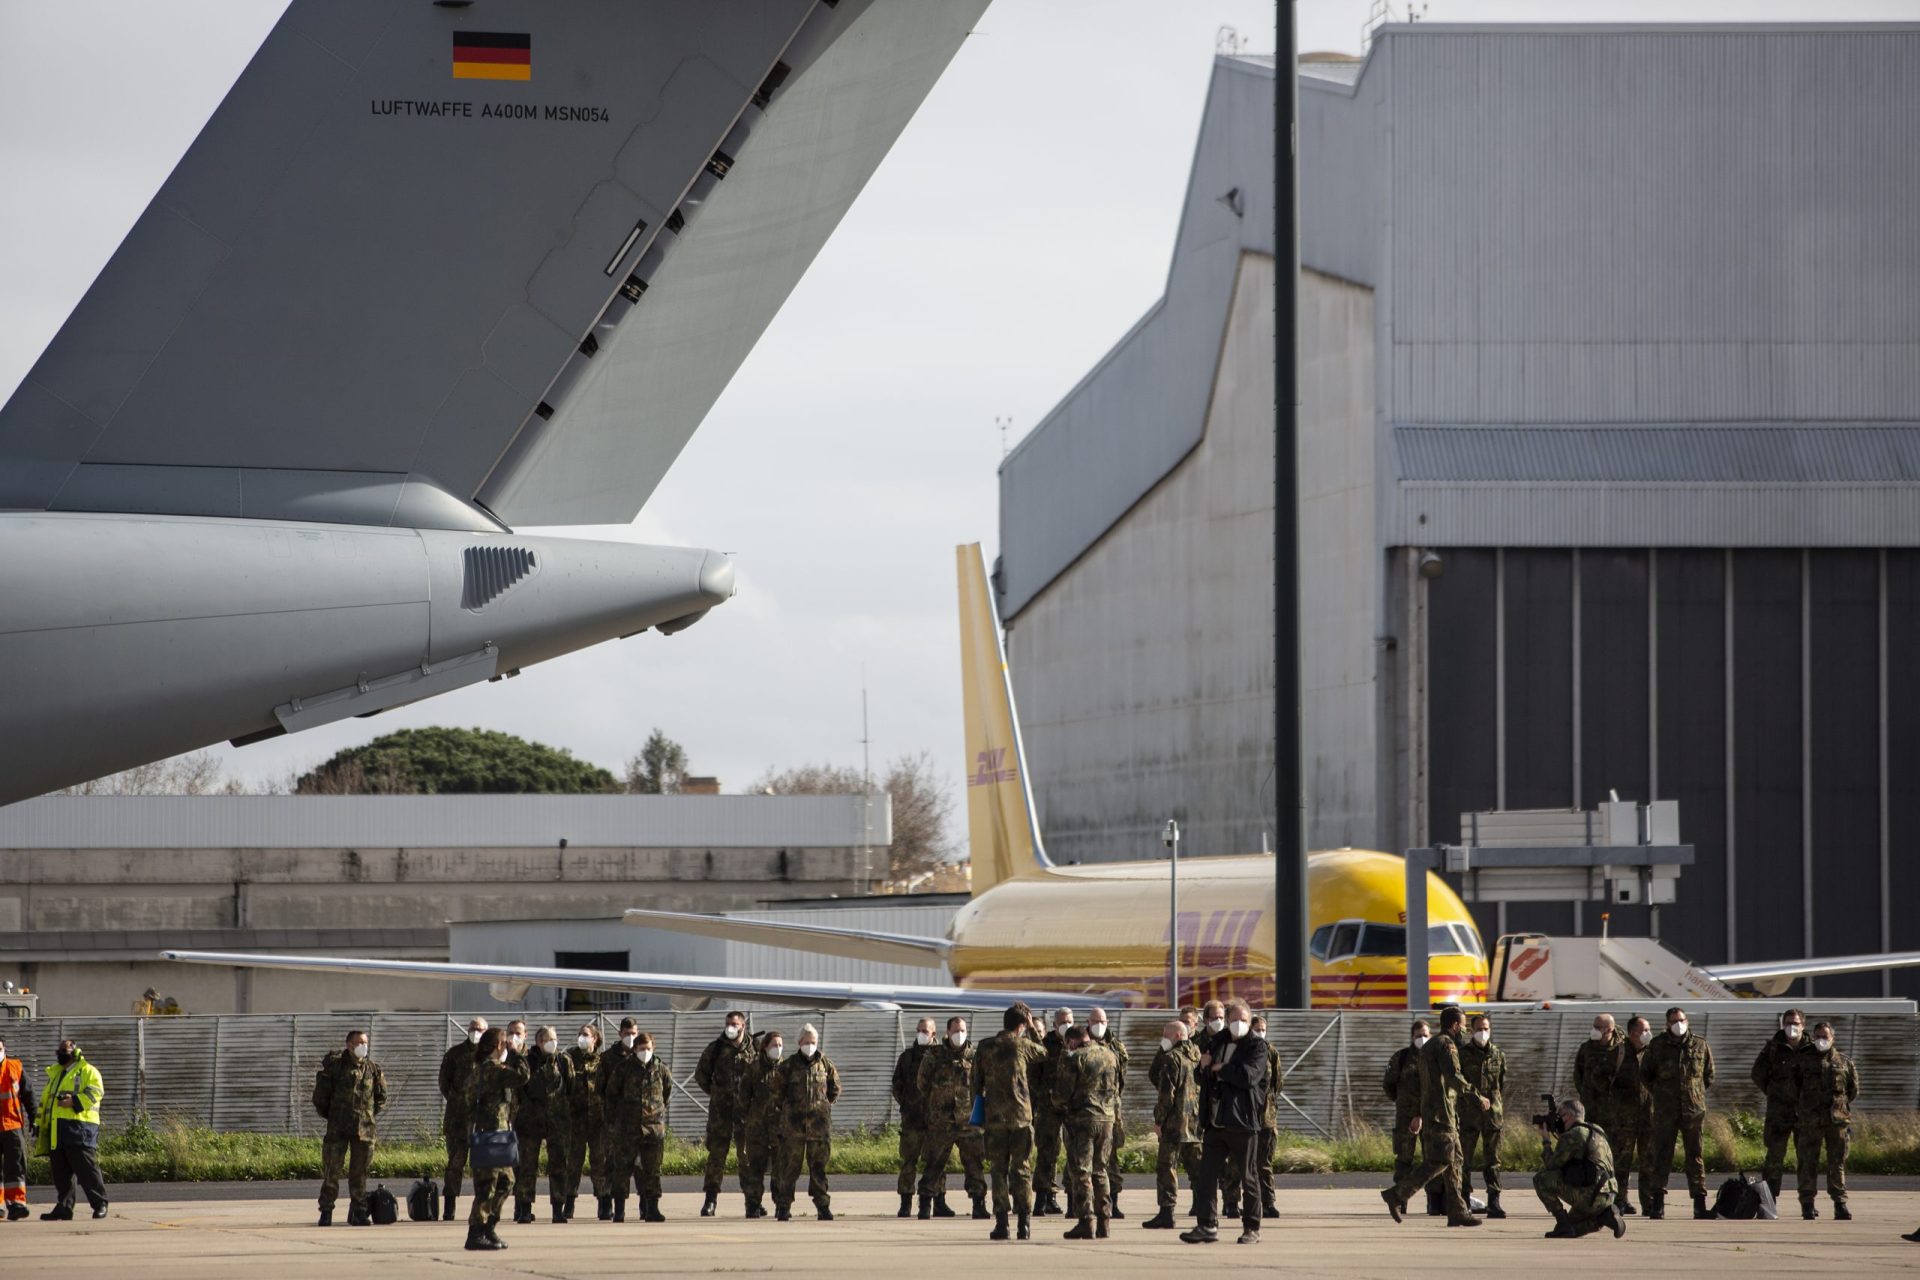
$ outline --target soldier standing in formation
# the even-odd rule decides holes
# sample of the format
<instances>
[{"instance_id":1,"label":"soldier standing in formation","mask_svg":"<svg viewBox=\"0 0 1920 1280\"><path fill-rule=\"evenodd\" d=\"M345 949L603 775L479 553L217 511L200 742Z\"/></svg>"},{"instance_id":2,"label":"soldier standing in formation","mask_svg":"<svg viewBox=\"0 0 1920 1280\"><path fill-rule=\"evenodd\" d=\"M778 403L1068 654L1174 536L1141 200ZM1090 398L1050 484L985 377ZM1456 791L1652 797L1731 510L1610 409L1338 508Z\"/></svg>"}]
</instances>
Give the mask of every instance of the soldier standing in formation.
<instances>
[{"instance_id":1,"label":"soldier standing in formation","mask_svg":"<svg viewBox=\"0 0 1920 1280\"><path fill-rule=\"evenodd\" d=\"M1475 1155L1478 1148L1487 1200L1486 1217L1500 1219L1507 1216L1501 1206L1500 1153L1506 1062L1504 1052L1491 1041L1490 1018L1483 1014L1473 1016L1470 1037L1459 1049L1463 1076L1489 1105L1483 1110L1468 1108L1461 1117L1462 1159L1462 1196L1470 1202Z\"/></svg>"},{"instance_id":2,"label":"soldier standing in formation","mask_svg":"<svg viewBox=\"0 0 1920 1280\"><path fill-rule=\"evenodd\" d=\"M497 1027L484 1031L478 1044L469 1050L475 1062L466 1080L466 1112L473 1132L497 1132L511 1129L530 1075L524 1061L515 1059L506 1035ZM474 1171L474 1191L465 1248L471 1251L506 1249L496 1230L502 1207L514 1184L514 1168L508 1166Z\"/></svg>"},{"instance_id":3,"label":"soldier standing in formation","mask_svg":"<svg viewBox=\"0 0 1920 1280\"><path fill-rule=\"evenodd\" d=\"M1606 1226L1619 1238L1625 1234L1625 1222L1614 1206L1617 1187L1613 1154L1604 1132L1587 1122L1585 1105L1575 1098L1560 1102L1557 1142L1545 1125L1537 1126L1543 1143L1543 1166L1532 1180L1540 1200L1555 1218L1556 1226L1545 1234L1547 1238L1578 1238Z\"/></svg>"},{"instance_id":4,"label":"soldier standing in formation","mask_svg":"<svg viewBox=\"0 0 1920 1280\"><path fill-rule=\"evenodd\" d=\"M1701 1132L1706 1114L1705 1096L1715 1077L1712 1052L1704 1038L1692 1034L1685 1011L1677 1007L1667 1010L1667 1035L1654 1040L1642 1057L1641 1072L1650 1094L1650 1121L1647 1154L1644 1158L1642 1195L1648 1219L1664 1218L1664 1198L1673 1158L1676 1133L1684 1141L1686 1174L1696 1220L1713 1217L1706 1203L1706 1185Z\"/></svg>"},{"instance_id":5,"label":"soldier standing in formation","mask_svg":"<svg viewBox=\"0 0 1920 1280\"><path fill-rule=\"evenodd\" d=\"M831 1110L841 1091L838 1069L819 1051L819 1033L810 1023L799 1032L797 1056L783 1061L775 1074L775 1106L782 1122L774 1191L777 1220L789 1220L799 1172L803 1162L808 1169L808 1190L820 1221L832 1221L827 1167L831 1153Z\"/></svg>"},{"instance_id":6,"label":"soldier standing in formation","mask_svg":"<svg viewBox=\"0 0 1920 1280\"><path fill-rule=\"evenodd\" d=\"M666 1221L659 1206L667 1108L673 1081L666 1064L657 1058L651 1033L639 1032L632 1053L616 1060L605 1083L605 1106L610 1137L610 1172L614 1222L624 1222L629 1182L638 1166L641 1219L651 1223ZM744 1144L740 1157L744 1166Z\"/></svg>"},{"instance_id":7,"label":"soldier standing in formation","mask_svg":"<svg viewBox=\"0 0 1920 1280\"><path fill-rule=\"evenodd\" d=\"M891 1081L891 1097L900 1115L899 1148L900 1169L895 1186L899 1199L898 1218L912 1217L915 1189L926 1161L927 1125L925 1106L918 1081L921 1065L933 1050L935 1038L935 1019L924 1016L917 1023L914 1043L906 1047L897 1058Z\"/></svg>"},{"instance_id":8,"label":"soldier standing in formation","mask_svg":"<svg viewBox=\"0 0 1920 1280\"><path fill-rule=\"evenodd\" d=\"M444 1174L443 1221L453 1221L467 1163L470 1126L467 1110L467 1082L472 1073L475 1060L474 1050L489 1027L486 1018L476 1016L468 1023L466 1041L452 1045L444 1053L439 1067L438 1088L444 1099L443 1134L447 1159Z\"/></svg>"},{"instance_id":9,"label":"soldier standing in formation","mask_svg":"<svg viewBox=\"0 0 1920 1280\"><path fill-rule=\"evenodd\" d=\"M1279 1218L1274 1181L1274 1165L1278 1144L1278 1111L1280 1095L1284 1085L1284 1073L1281 1067L1279 1049L1268 1037L1268 1027L1264 1015L1254 1015L1252 1019L1252 1034L1266 1045L1268 1064L1266 1101L1256 1152L1261 1201L1261 1217L1266 1220Z\"/></svg>"},{"instance_id":10,"label":"soldier standing in formation","mask_svg":"<svg viewBox=\"0 0 1920 1280\"><path fill-rule=\"evenodd\" d=\"M565 1051L569 1081L565 1100L566 1132L566 1161L557 1179L550 1164L550 1180L557 1181L564 1219L571 1221L583 1170L589 1171L596 1200L604 1199L604 1148L601 1136L604 1120L600 1091L601 1037L598 1027L591 1022L581 1025L574 1045Z\"/></svg>"},{"instance_id":11,"label":"soldier standing in formation","mask_svg":"<svg viewBox=\"0 0 1920 1280\"><path fill-rule=\"evenodd\" d=\"M1637 1014L1631 1018L1617 1046L1598 1064L1596 1081L1604 1105L1598 1121L1608 1137L1619 1184L1614 1205L1621 1215L1633 1215L1636 1211L1627 1191L1627 1178L1632 1170L1641 1168L1641 1196L1645 1201L1649 1181L1641 1163L1649 1120L1649 1094L1641 1074L1643 1054L1653 1038L1649 1022Z\"/></svg>"},{"instance_id":12,"label":"soldier standing in formation","mask_svg":"<svg viewBox=\"0 0 1920 1280\"><path fill-rule=\"evenodd\" d=\"M1047 1216L1064 1212L1057 1196L1059 1159L1064 1118L1054 1109L1052 1084L1053 1074L1065 1057L1065 1031L1073 1025L1073 1011L1063 1006L1054 1012L1053 1025L1041 1044L1047 1053L1045 1072L1034 1100L1035 1115L1034 1190L1036 1216Z\"/></svg>"},{"instance_id":13,"label":"soldier standing in formation","mask_svg":"<svg viewBox=\"0 0 1920 1280\"><path fill-rule=\"evenodd\" d=\"M920 1218L957 1216L944 1199L948 1151L958 1146L973 1218L983 1220L989 1216L985 1205L986 1185L983 1167L982 1133L971 1125L972 1098L971 1083L975 1050L969 1042L967 1020L957 1015L948 1019L945 1040L932 1048L918 1067L917 1089L924 1102L927 1125L925 1159L918 1189Z\"/></svg>"},{"instance_id":14,"label":"soldier standing in formation","mask_svg":"<svg viewBox=\"0 0 1920 1280\"><path fill-rule=\"evenodd\" d=\"M1054 1109L1064 1118L1068 1145L1069 1202L1078 1221L1063 1237L1072 1240L1105 1239L1109 1235L1108 1169L1111 1159L1111 1133L1114 1101L1118 1094L1116 1058L1106 1046L1094 1043L1085 1027L1069 1027L1064 1035L1065 1055L1054 1071L1051 1087Z\"/></svg>"},{"instance_id":15,"label":"soldier standing in formation","mask_svg":"<svg viewBox=\"0 0 1920 1280\"><path fill-rule=\"evenodd\" d=\"M1431 1037L1430 1024L1424 1020L1416 1020L1412 1025L1409 1045L1395 1052L1388 1062L1383 1079L1383 1091L1395 1104L1395 1120L1392 1136L1394 1160L1393 1178L1396 1185L1407 1183L1415 1167L1419 1144L1418 1127L1414 1122L1421 1113L1422 1096L1420 1070L1421 1050ZM1430 1182L1426 1188L1426 1210L1430 1217L1444 1212L1438 1188Z\"/></svg>"},{"instance_id":16,"label":"soldier standing in formation","mask_svg":"<svg viewBox=\"0 0 1920 1280\"><path fill-rule=\"evenodd\" d=\"M1442 1179L1441 1193L1449 1227L1469 1227L1482 1225L1469 1211L1461 1193L1462 1173L1458 1133L1460 1107L1488 1110L1491 1104L1463 1077L1460 1060L1462 1013L1456 1006L1442 1011L1440 1033L1430 1038L1419 1051L1421 1094L1420 1112L1411 1119L1410 1130L1421 1138L1423 1161L1381 1194L1396 1222L1400 1221L1415 1188L1424 1187L1437 1176Z\"/></svg>"},{"instance_id":17,"label":"soldier standing in formation","mask_svg":"<svg viewBox=\"0 0 1920 1280\"><path fill-rule=\"evenodd\" d=\"M1117 1220L1125 1218L1119 1203L1119 1195L1124 1186L1120 1163L1120 1151L1125 1146L1124 1098L1130 1055L1122 1038L1116 1035L1110 1037L1107 1015L1103 1009L1097 1007L1090 1010L1087 1028L1092 1041L1106 1046L1116 1058L1119 1093L1115 1097L1111 1137L1112 1151L1107 1173L1110 1218Z\"/></svg>"},{"instance_id":18,"label":"soldier standing in formation","mask_svg":"<svg viewBox=\"0 0 1920 1280\"><path fill-rule=\"evenodd\" d=\"M1798 1064L1809 1050L1805 1037L1805 1017L1800 1009L1790 1009L1781 1015L1779 1030L1763 1045L1751 1072L1752 1083L1765 1095L1766 1107L1763 1131L1765 1149L1763 1176L1777 1204L1782 1193L1787 1144L1798 1126Z\"/></svg>"},{"instance_id":19,"label":"soldier standing in formation","mask_svg":"<svg viewBox=\"0 0 1920 1280\"><path fill-rule=\"evenodd\" d=\"M322 1151L323 1174L319 1195L319 1227L330 1227L342 1169L347 1172L350 1198L349 1225L364 1226L373 1224L368 1210L366 1181L376 1138L376 1116L386 1105L387 1093L382 1067L370 1059L368 1035L362 1029L348 1032L344 1048L326 1055L316 1075L312 1098L314 1109L327 1122Z\"/></svg>"},{"instance_id":20,"label":"soldier standing in formation","mask_svg":"<svg viewBox=\"0 0 1920 1280\"><path fill-rule=\"evenodd\" d=\"M1001 1242L1009 1238L1009 1211L1017 1213L1017 1239L1029 1240L1032 1204L1031 1161L1034 1144L1034 1094L1045 1073L1046 1056L1039 1024L1026 1004L1017 1002L1004 1011L1003 1030L975 1053L970 1090L983 1098L985 1155L991 1178L995 1223L989 1238Z\"/></svg>"},{"instance_id":21,"label":"soldier standing in formation","mask_svg":"<svg viewBox=\"0 0 1920 1280\"><path fill-rule=\"evenodd\" d=\"M544 1026L535 1035L535 1047L527 1059L529 1081L524 1102L514 1122L520 1151L515 1184L515 1223L528 1224L535 1222L534 1207L542 1146L546 1147L552 1222L566 1222L564 1186L568 1162L567 1141L569 1132L568 1099L572 1084L572 1062L559 1051L556 1029Z\"/></svg>"},{"instance_id":22,"label":"soldier standing in formation","mask_svg":"<svg viewBox=\"0 0 1920 1280\"><path fill-rule=\"evenodd\" d=\"M1573 1062L1572 1077L1577 1095L1589 1117L1598 1117L1604 1108L1605 1090L1598 1085L1600 1063L1611 1056L1623 1040L1612 1015L1603 1013L1595 1016L1587 1041L1579 1045Z\"/></svg>"},{"instance_id":23,"label":"soldier standing in formation","mask_svg":"<svg viewBox=\"0 0 1920 1280\"><path fill-rule=\"evenodd\" d=\"M775 1166L780 1128L774 1078L784 1052L783 1033L771 1029L761 1037L753 1065L748 1074L748 1109L744 1127L746 1144L742 1170L742 1181L747 1202L746 1216L750 1218L767 1217L764 1198L768 1176Z\"/></svg>"},{"instance_id":24,"label":"soldier standing in formation","mask_svg":"<svg viewBox=\"0 0 1920 1280\"><path fill-rule=\"evenodd\" d=\"M1797 1181L1803 1219L1818 1218L1816 1203L1820 1150L1825 1145L1828 1190L1837 1220L1850 1220L1845 1175L1850 1129L1850 1109L1859 1089L1856 1065L1835 1047L1832 1024L1825 1022L1815 1025L1811 1046L1797 1061L1797 1115L1796 1152L1798 1159Z\"/></svg>"},{"instance_id":25,"label":"soldier standing in formation","mask_svg":"<svg viewBox=\"0 0 1920 1280\"><path fill-rule=\"evenodd\" d=\"M619 1145L611 1114L605 1104L605 1090L617 1067L635 1053L640 1032L636 1020L629 1016L622 1019L617 1030L616 1041L601 1054L598 1089L600 1102L596 1144L597 1162L600 1172L596 1175L597 1217L603 1221L612 1221L614 1212L614 1198L611 1192L614 1177L613 1160Z\"/></svg>"},{"instance_id":26,"label":"soldier standing in formation","mask_svg":"<svg viewBox=\"0 0 1920 1280\"><path fill-rule=\"evenodd\" d=\"M1149 1070L1149 1078L1157 1089L1153 1123L1158 1145L1156 1160L1156 1190L1158 1213L1141 1225L1148 1229L1171 1229L1176 1226L1175 1211L1179 1197L1176 1167L1185 1169L1191 1182L1201 1156L1200 1100L1196 1075L1199 1053L1188 1037L1186 1022L1177 1018L1165 1024L1159 1050Z\"/></svg>"},{"instance_id":27,"label":"soldier standing in formation","mask_svg":"<svg viewBox=\"0 0 1920 1280\"><path fill-rule=\"evenodd\" d=\"M696 1065L695 1082L709 1097L706 1132L707 1157L703 1180L704 1200L700 1216L714 1216L729 1148L734 1149L741 1171L745 1171L744 1129L747 1107L747 1078L754 1061L751 1041L745 1030L745 1014L735 1011L727 1014L721 1035L707 1046ZM740 1183L744 1197L745 1185L743 1172Z\"/></svg>"}]
</instances>

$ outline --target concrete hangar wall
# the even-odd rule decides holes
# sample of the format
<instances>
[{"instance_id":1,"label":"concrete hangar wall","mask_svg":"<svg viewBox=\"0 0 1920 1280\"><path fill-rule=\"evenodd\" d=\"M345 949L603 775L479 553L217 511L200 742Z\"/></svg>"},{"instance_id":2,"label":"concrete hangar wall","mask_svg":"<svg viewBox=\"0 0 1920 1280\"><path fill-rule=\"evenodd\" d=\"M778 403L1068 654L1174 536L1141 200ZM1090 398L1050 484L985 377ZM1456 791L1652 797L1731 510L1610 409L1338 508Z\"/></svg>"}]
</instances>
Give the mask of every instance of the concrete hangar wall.
<instances>
[{"instance_id":1,"label":"concrete hangar wall","mask_svg":"<svg viewBox=\"0 0 1920 1280\"><path fill-rule=\"evenodd\" d=\"M861 797L686 796L182 797L49 797L0 808L0 973L41 994L43 1016L122 1014L150 986L195 1013L438 1010L448 1008L448 983L224 969L159 961L162 947L445 960L450 921L592 919L627 905L710 912L753 907L769 899L863 893L862 840L879 866L891 836L889 803L866 818Z\"/></svg>"},{"instance_id":2,"label":"concrete hangar wall","mask_svg":"<svg viewBox=\"0 0 1920 1280\"><path fill-rule=\"evenodd\" d=\"M1380 30L1366 62L1304 62L1300 75L1303 652L1311 843L1392 848L1457 838L1459 813L1480 808L1586 806L1605 796L1675 798L1699 860L1658 922L1663 938L1706 963L1920 947L1920 922L1897 908L1919 897L1920 682L1907 658L1920 641L1920 249L1904 231L1920 195L1919 26L1417 26ZM1219 60L1161 315L1208 256L1235 258L1236 292L1215 289L1189 325L1155 334L1150 314L1003 466L1001 599L1043 820L1056 853L1084 859L1151 852L1164 816L1185 807L1195 853L1255 848L1271 812L1270 381L1260 403L1258 351L1271 352L1271 313L1242 296L1271 249L1271 215L1254 200L1236 220L1227 191L1271 191L1271 152L1243 134L1273 117L1251 87L1258 60ZM1819 979L1818 995L1920 994L1911 973ZM1596 919L1552 904L1510 908L1504 927L1594 931ZM1160 397L1127 395L1126 381L1190 363ZM1425 551L1441 557L1438 578L1415 572Z\"/></svg>"}]
</instances>

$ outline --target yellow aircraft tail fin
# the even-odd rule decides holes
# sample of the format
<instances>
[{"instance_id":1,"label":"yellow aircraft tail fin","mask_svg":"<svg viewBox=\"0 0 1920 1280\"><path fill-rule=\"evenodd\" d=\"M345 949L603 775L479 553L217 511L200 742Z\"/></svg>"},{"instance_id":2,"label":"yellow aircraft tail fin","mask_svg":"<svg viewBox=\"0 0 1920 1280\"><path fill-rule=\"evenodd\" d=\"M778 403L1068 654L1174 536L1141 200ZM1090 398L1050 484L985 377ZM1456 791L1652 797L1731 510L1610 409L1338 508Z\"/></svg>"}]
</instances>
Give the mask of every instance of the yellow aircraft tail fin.
<instances>
[{"instance_id":1,"label":"yellow aircraft tail fin","mask_svg":"<svg viewBox=\"0 0 1920 1280\"><path fill-rule=\"evenodd\" d=\"M964 713L966 741L968 827L974 895L1002 881L1048 865L1037 825L998 619L990 595L981 546L976 543L957 547Z\"/></svg>"}]
</instances>

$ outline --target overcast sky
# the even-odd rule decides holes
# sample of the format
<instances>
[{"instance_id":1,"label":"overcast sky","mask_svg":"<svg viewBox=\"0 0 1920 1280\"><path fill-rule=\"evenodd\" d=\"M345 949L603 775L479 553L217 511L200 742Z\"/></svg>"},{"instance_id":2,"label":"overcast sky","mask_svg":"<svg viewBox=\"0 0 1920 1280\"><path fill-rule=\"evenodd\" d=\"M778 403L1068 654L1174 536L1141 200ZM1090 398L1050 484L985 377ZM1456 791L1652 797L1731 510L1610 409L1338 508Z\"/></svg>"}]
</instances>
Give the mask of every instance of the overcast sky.
<instances>
[{"instance_id":1,"label":"overcast sky","mask_svg":"<svg viewBox=\"0 0 1920 1280\"><path fill-rule=\"evenodd\" d=\"M959 796L962 752L952 546L996 539L997 417L1010 417L1017 440L1160 295L1219 27L1237 27L1251 52L1272 52L1274 6L1266 0L996 0L633 527L548 531L719 547L736 554L741 594L685 634L615 642L390 714L221 753L233 774L274 777L392 728L437 722L498 728L555 744L616 770L656 724L687 745L692 767L738 790L768 766L859 761L861 668L870 689L874 760L929 749ZM265 0L0 0L0 400L12 392L250 57L282 7ZM1432 21L1882 19L1920 17L1920 0L1431 2ZM1357 51L1369 0L1302 0L1300 47Z\"/></svg>"}]
</instances>

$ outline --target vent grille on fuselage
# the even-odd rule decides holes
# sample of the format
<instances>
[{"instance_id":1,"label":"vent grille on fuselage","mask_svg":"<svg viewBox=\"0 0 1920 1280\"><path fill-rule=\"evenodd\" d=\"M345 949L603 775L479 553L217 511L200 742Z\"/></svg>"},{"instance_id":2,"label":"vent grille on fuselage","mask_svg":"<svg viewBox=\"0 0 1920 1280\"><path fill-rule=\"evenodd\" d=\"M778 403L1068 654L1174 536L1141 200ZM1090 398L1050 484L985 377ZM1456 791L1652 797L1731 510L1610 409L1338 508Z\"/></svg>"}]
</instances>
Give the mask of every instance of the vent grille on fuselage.
<instances>
[{"instance_id":1,"label":"vent grille on fuselage","mask_svg":"<svg viewBox=\"0 0 1920 1280\"><path fill-rule=\"evenodd\" d=\"M530 549L510 546L475 546L464 549L463 558L464 579L461 608L477 611L532 571L535 566L535 555Z\"/></svg>"}]
</instances>

